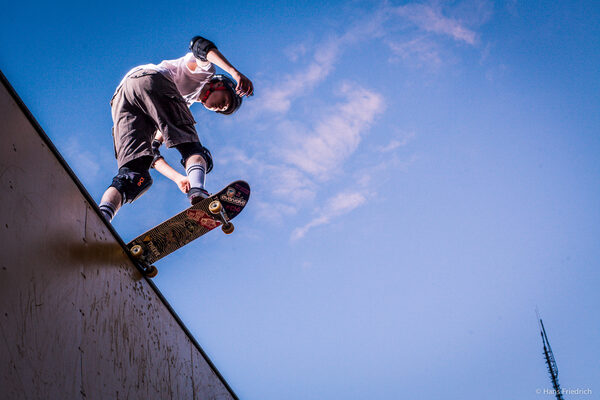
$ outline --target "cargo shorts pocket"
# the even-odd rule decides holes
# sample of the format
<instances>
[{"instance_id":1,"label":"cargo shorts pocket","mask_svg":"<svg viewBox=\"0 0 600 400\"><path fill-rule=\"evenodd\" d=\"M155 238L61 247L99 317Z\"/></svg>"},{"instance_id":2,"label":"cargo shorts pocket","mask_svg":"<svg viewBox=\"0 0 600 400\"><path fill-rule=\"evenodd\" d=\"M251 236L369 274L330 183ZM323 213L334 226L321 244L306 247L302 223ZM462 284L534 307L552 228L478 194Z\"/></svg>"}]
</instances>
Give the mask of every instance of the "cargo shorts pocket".
<instances>
[{"instance_id":1,"label":"cargo shorts pocket","mask_svg":"<svg viewBox=\"0 0 600 400\"><path fill-rule=\"evenodd\" d=\"M173 119L173 123L178 126L187 125L194 125L196 122L190 110L185 101L180 95L168 94L166 97L166 107L169 107L170 113Z\"/></svg>"}]
</instances>

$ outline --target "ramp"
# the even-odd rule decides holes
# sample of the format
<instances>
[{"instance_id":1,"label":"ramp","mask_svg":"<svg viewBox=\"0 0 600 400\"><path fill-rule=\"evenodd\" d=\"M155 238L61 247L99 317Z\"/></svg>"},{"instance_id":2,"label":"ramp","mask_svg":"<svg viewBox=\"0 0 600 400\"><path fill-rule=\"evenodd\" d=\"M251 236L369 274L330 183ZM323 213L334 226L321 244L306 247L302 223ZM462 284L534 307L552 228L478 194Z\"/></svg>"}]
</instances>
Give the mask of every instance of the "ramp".
<instances>
[{"instance_id":1,"label":"ramp","mask_svg":"<svg viewBox=\"0 0 600 400\"><path fill-rule=\"evenodd\" d=\"M3 121L0 128L0 376L1 399L233 399L237 397L154 285L142 276L126 251L122 239L100 216L96 205L4 77L0 71L0 108Z\"/></svg>"}]
</instances>

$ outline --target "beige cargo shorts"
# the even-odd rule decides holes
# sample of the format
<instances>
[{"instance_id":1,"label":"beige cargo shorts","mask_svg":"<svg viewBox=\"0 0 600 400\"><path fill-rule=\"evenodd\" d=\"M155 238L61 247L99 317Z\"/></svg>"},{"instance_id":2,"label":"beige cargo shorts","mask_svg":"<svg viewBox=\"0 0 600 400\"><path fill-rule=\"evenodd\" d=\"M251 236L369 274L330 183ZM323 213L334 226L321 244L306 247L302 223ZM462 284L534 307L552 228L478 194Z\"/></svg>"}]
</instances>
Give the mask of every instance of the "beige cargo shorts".
<instances>
[{"instance_id":1,"label":"beige cargo shorts","mask_svg":"<svg viewBox=\"0 0 600 400\"><path fill-rule=\"evenodd\" d=\"M139 69L129 74L115 93L111 101L111 107L113 122L113 135L115 154L119 168L131 161L144 156L153 156L151 144L157 130L162 132L164 139L164 143L168 148L183 143L200 141L194 127L195 121L191 112L173 81L158 71L150 69Z\"/></svg>"}]
</instances>

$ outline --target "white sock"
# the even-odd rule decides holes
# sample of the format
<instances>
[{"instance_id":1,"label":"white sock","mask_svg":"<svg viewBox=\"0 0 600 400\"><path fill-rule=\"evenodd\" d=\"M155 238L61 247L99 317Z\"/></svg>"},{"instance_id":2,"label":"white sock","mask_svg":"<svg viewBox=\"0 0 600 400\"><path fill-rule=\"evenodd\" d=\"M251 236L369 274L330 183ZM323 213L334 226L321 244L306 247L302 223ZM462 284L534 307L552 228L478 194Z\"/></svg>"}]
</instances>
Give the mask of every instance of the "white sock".
<instances>
[{"instance_id":1,"label":"white sock","mask_svg":"<svg viewBox=\"0 0 600 400\"><path fill-rule=\"evenodd\" d=\"M106 219L110 222L114 217L118 211L118 207L114 204L112 202L104 201L106 202L102 202L99 206L100 210Z\"/></svg>"},{"instance_id":2,"label":"white sock","mask_svg":"<svg viewBox=\"0 0 600 400\"><path fill-rule=\"evenodd\" d=\"M188 165L186 171L190 184L190 188L195 188L204 189L205 183L205 163L197 163Z\"/></svg>"}]
</instances>

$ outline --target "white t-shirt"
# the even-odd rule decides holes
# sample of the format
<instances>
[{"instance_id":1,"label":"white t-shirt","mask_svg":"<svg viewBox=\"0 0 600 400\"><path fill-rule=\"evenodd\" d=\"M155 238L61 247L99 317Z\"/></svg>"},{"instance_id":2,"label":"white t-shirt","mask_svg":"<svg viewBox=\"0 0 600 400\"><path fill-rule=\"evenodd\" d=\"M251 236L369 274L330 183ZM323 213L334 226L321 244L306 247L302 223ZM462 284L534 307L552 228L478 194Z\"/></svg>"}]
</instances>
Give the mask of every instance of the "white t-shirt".
<instances>
[{"instance_id":1,"label":"white t-shirt","mask_svg":"<svg viewBox=\"0 0 600 400\"><path fill-rule=\"evenodd\" d=\"M203 86L214 76L216 70L212 63L205 64L197 61L191 52L182 57L174 60L163 60L159 65L151 64L142 65L134 68L127 73L125 77L138 70L143 69L152 69L160 72L165 76L173 81L189 107L197 100ZM194 71L190 70L188 63L194 61L198 65ZM121 86L125 79L124 78L119 87Z\"/></svg>"}]
</instances>

